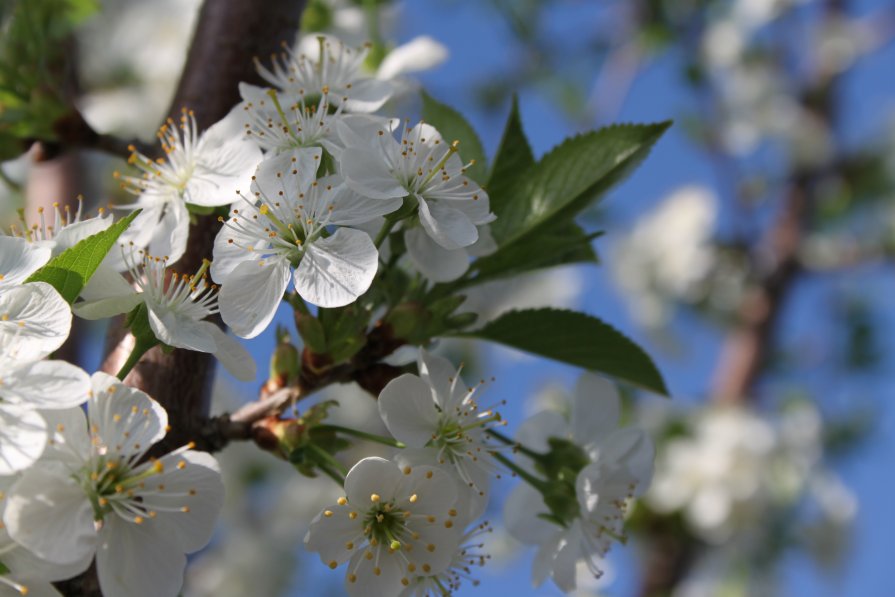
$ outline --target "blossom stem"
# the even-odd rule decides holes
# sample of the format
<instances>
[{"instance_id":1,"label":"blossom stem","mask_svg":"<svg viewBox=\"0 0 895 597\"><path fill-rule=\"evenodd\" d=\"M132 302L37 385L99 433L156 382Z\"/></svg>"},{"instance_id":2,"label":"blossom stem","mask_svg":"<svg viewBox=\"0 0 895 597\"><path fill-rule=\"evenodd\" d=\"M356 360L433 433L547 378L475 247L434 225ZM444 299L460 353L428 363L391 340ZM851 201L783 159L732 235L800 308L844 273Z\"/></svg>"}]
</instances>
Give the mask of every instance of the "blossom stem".
<instances>
[{"instance_id":1,"label":"blossom stem","mask_svg":"<svg viewBox=\"0 0 895 597\"><path fill-rule=\"evenodd\" d=\"M539 479L523 469L504 455L497 452L491 452L492 456L514 473L543 494L547 488L547 482Z\"/></svg>"},{"instance_id":2,"label":"blossom stem","mask_svg":"<svg viewBox=\"0 0 895 597\"><path fill-rule=\"evenodd\" d=\"M144 337L137 337L134 347L127 360L118 372L116 376L119 380L123 381L130 372L139 361L145 353L155 346L160 342L154 337L150 340Z\"/></svg>"},{"instance_id":3,"label":"blossom stem","mask_svg":"<svg viewBox=\"0 0 895 597\"><path fill-rule=\"evenodd\" d=\"M544 455L540 453L536 452L513 440L499 432L492 429L487 429L485 432L506 445L513 446L514 450L517 450L523 454L537 461L540 461Z\"/></svg>"},{"instance_id":4,"label":"blossom stem","mask_svg":"<svg viewBox=\"0 0 895 597\"><path fill-rule=\"evenodd\" d=\"M347 467L325 450L314 444L309 444L308 447L318 458L317 464L322 470L328 474L334 469L339 472L342 476L347 475L348 471ZM327 472L326 468L330 468L330 472Z\"/></svg>"},{"instance_id":5,"label":"blossom stem","mask_svg":"<svg viewBox=\"0 0 895 597\"><path fill-rule=\"evenodd\" d=\"M388 217L379 231L374 241L375 246L379 248L394 226L397 220L394 220Z\"/></svg>"},{"instance_id":6,"label":"blossom stem","mask_svg":"<svg viewBox=\"0 0 895 597\"><path fill-rule=\"evenodd\" d=\"M394 439L365 432L356 429L335 425L320 425L315 429L324 430L328 430L354 436L362 439L388 446L401 449L407 446L399 441Z\"/></svg>"}]
</instances>

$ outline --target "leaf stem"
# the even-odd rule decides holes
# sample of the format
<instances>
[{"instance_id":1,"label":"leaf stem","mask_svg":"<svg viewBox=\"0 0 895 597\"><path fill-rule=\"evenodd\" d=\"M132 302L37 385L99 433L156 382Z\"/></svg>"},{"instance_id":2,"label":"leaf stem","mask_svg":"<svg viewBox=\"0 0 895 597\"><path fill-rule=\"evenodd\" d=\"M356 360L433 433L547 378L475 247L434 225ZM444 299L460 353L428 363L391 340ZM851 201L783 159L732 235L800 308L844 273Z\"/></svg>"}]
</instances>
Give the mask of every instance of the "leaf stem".
<instances>
[{"instance_id":1,"label":"leaf stem","mask_svg":"<svg viewBox=\"0 0 895 597\"><path fill-rule=\"evenodd\" d=\"M137 338L133 349L127 360L116 375L119 380L123 381L130 372L139 361L143 355L156 345L160 344L158 340L153 337L151 341L143 338Z\"/></svg>"},{"instance_id":2,"label":"leaf stem","mask_svg":"<svg viewBox=\"0 0 895 597\"><path fill-rule=\"evenodd\" d=\"M378 249L384 241L393 228L397 221L390 218L387 218L383 224L376 237L375 236L374 244Z\"/></svg>"},{"instance_id":3,"label":"leaf stem","mask_svg":"<svg viewBox=\"0 0 895 597\"><path fill-rule=\"evenodd\" d=\"M545 493L547 482L539 479L523 469L504 455L497 452L491 452L492 456L514 473L532 486L540 492Z\"/></svg>"},{"instance_id":4,"label":"leaf stem","mask_svg":"<svg viewBox=\"0 0 895 597\"><path fill-rule=\"evenodd\" d=\"M493 429L489 429L485 432L506 445L513 446L515 451L516 449L523 454L537 461L543 460L544 454L532 450Z\"/></svg>"},{"instance_id":5,"label":"leaf stem","mask_svg":"<svg viewBox=\"0 0 895 597\"><path fill-rule=\"evenodd\" d=\"M339 461L327 451L312 443L307 446L318 458L317 464L321 467L321 470L327 471L322 467L330 467L343 475L347 475L348 470L346 466Z\"/></svg>"}]
</instances>

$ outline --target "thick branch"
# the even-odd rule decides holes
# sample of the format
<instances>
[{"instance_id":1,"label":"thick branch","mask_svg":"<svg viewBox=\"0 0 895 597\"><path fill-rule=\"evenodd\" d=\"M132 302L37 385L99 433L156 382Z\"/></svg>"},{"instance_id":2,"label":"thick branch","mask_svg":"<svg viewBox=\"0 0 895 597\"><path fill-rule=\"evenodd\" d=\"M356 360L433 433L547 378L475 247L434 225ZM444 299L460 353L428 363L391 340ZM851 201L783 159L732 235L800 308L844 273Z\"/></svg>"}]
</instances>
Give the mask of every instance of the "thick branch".
<instances>
[{"instance_id":1,"label":"thick branch","mask_svg":"<svg viewBox=\"0 0 895 597\"><path fill-rule=\"evenodd\" d=\"M254 56L267 56L276 51L283 40L290 41L295 38L304 0L268 0L261 9L253 0L208 0L202 5L197 27L182 76L170 110L175 115L184 105L193 110L200 129L204 129L224 117L239 100L238 84L242 81L259 82L253 63ZM168 410L172 430L161 449L170 449L190 441L201 429L201 423L208 415L214 364L211 355L178 349L167 355L159 349L152 349L125 380L150 394ZM191 226L187 250L177 267L184 272L196 271L204 258L210 257L214 239L219 225L213 216L197 217ZM115 347L103 365L105 371L115 373L128 352ZM115 344L121 342L121 331Z\"/></svg>"}]
</instances>

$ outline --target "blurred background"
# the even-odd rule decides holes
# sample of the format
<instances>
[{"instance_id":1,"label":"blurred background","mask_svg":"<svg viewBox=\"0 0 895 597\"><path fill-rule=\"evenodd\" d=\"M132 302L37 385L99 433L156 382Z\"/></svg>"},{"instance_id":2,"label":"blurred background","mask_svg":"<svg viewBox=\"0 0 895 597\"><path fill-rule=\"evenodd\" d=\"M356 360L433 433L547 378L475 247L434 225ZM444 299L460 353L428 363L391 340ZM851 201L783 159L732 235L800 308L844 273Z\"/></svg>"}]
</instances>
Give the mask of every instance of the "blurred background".
<instances>
[{"instance_id":1,"label":"blurred background","mask_svg":"<svg viewBox=\"0 0 895 597\"><path fill-rule=\"evenodd\" d=\"M602 264L536 273L470 295L467 306L486 319L515 306L568 306L600 316L639 342L655 359L673 395L672 401L624 388L627 420L648 428L659 445L653 488L630 515L628 545L614 548L600 582L579 574L579 595L659 596L818 595L870 596L891 594L888 571L895 521L887 492L895 490L895 410L892 405L895 325L895 118L895 5L881 0L309 0L301 30L331 32L356 45L369 40L377 53L415 41L428 69L413 76L433 97L460 110L475 126L489 155L496 150L513 95L518 96L523 125L537 156L572 134L616 122L676 122L639 170L587 215L587 229L606 231L595 243ZM341 595L342 574L329 571L300 545L308 520L338 492L329 479L310 480L250 445L235 445L220 454L229 487L225 517L214 544L193 559L184 595ZM151 140L178 80L199 0L108 0L71 18L76 25L64 42L77 56L76 96L82 114L96 130ZM110 174L121 162L93 152L19 156L0 132L0 214L11 222L18 208L71 200L81 192L95 205L107 203L119 192ZM446 342L437 348L466 363L470 378L494 375L487 397L505 400L509 431L575 385L578 370L506 350ZM531 553L502 530L500 502L512 485L505 479L496 487L485 550L492 558L458 594L560 595L552 584L531 588ZM375 403L359 389L339 387L330 394L343 402L334 413L343 423L376 431ZM259 384L239 384L221 373L215 410L231 410L256 396ZM77 357L91 370L100 363L104 330L84 327ZM272 328L249 345L263 372L276 340ZM407 92L393 109L415 118L415 83L408 80ZM291 327L291 314L283 310L277 321Z\"/></svg>"}]
</instances>

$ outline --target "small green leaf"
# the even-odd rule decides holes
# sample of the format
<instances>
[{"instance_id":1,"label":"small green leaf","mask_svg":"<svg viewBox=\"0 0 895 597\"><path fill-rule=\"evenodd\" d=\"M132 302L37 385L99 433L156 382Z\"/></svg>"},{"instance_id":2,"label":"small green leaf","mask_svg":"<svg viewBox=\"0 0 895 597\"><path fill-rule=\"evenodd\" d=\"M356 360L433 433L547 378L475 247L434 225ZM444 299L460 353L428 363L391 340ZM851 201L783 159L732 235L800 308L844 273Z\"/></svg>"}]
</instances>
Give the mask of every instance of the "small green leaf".
<instances>
[{"instance_id":1,"label":"small green leaf","mask_svg":"<svg viewBox=\"0 0 895 597\"><path fill-rule=\"evenodd\" d=\"M423 105L422 116L424 121L436 128L447 142L460 141L459 154L465 164L474 159L476 163L465 172L473 180L481 184L486 178L487 168L485 152L479 139L474 129L461 114L452 108L435 100L428 93L422 92Z\"/></svg>"},{"instance_id":2,"label":"small green leaf","mask_svg":"<svg viewBox=\"0 0 895 597\"><path fill-rule=\"evenodd\" d=\"M599 232L589 234L573 222L564 222L533 234L523 243L514 243L500 248L493 254L479 258L471 265L476 274L469 284L464 282L463 286L473 285L540 269L576 263L598 263L598 257L591 244L593 239L603 233Z\"/></svg>"},{"instance_id":3,"label":"small green leaf","mask_svg":"<svg viewBox=\"0 0 895 597\"><path fill-rule=\"evenodd\" d=\"M524 132L519 111L518 98L514 95L510 112L500 145L495 158L491 174L487 186L492 211L499 216L502 211L503 203L512 200L512 195L508 194L507 190L536 163L534 156Z\"/></svg>"},{"instance_id":4,"label":"small green leaf","mask_svg":"<svg viewBox=\"0 0 895 597\"><path fill-rule=\"evenodd\" d=\"M604 373L663 395L669 395L661 375L650 358L643 350L622 334L596 317L573 311L544 308L508 312L480 329L458 334L462 337L482 339L500 343L521 350L587 369Z\"/></svg>"},{"instance_id":5,"label":"small green leaf","mask_svg":"<svg viewBox=\"0 0 895 597\"><path fill-rule=\"evenodd\" d=\"M51 284L67 302L72 303L78 296L106 255L111 250L119 236L124 232L141 210L137 209L105 230L84 239L52 259L28 278L27 282L41 281Z\"/></svg>"},{"instance_id":6,"label":"small green leaf","mask_svg":"<svg viewBox=\"0 0 895 597\"><path fill-rule=\"evenodd\" d=\"M557 219L572 218L603 193L630 173L648 154L651 148L669 126L670 122L648 125L616 125L569 139L551 151L533 168L517 173L517 183L491 193L491 205L498 218L490 227L499 246L505 246L530 234L541 226Z\"/></svg>"}]
</instances>

